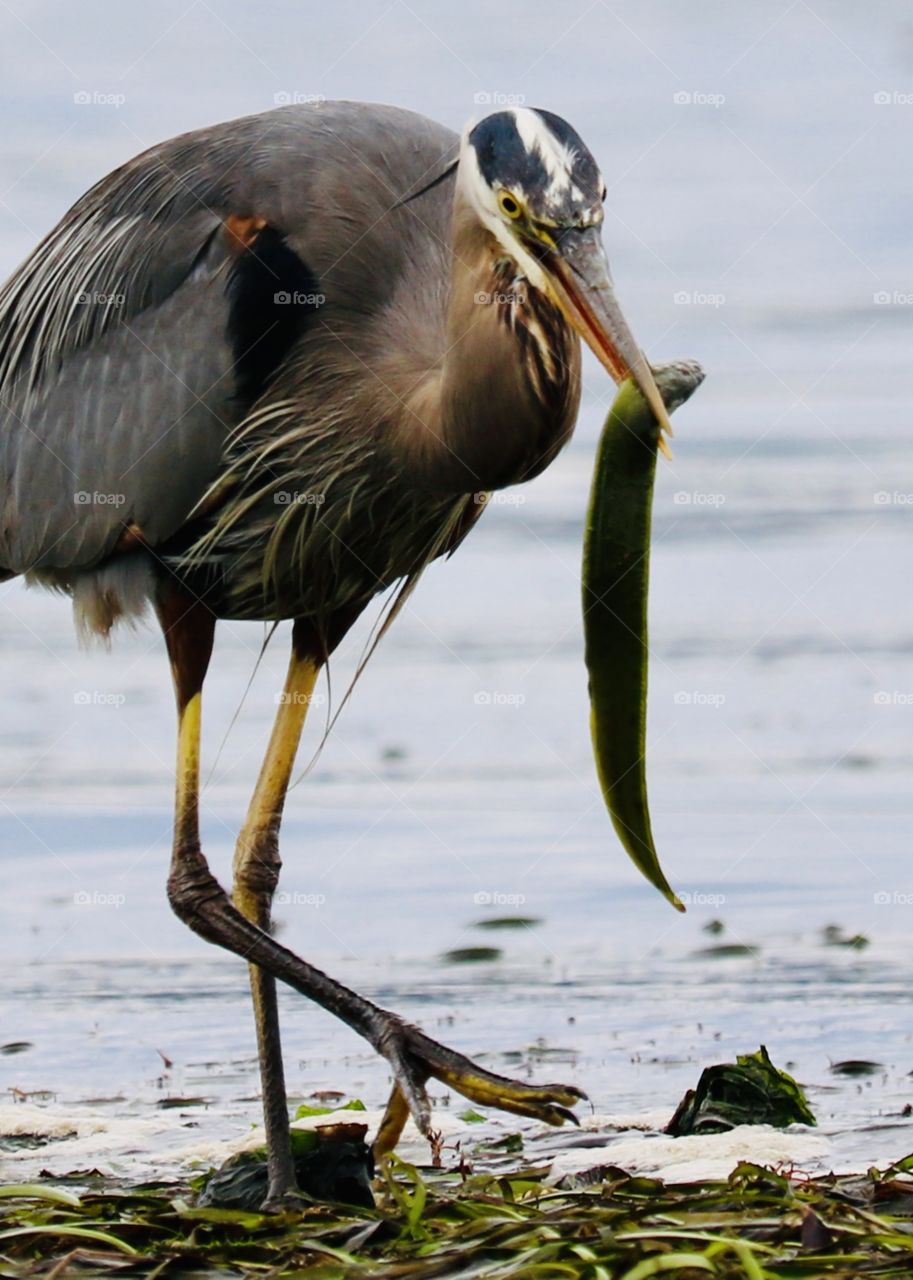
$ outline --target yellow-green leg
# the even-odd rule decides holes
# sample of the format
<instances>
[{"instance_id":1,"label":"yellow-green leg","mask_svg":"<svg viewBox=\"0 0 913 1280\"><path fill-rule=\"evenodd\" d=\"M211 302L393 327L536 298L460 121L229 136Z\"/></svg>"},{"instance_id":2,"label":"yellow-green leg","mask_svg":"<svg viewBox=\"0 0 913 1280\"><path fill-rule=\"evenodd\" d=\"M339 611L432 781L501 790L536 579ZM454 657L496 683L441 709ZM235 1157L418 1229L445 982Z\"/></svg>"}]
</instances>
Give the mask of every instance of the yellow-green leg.
<instances>
[{"instance_id":1,"label":"yellow-green leg","mask_svg":"<svg viewBox=\"0 0 913 1280\"><path fill-rule=\"evenodd\" d=\"M320 668L310 657L301 657L294 646L271 736L248 811L237 842L234 861L233 902L241 913L266 933L271 931L271 906L281 867L278 839L285 797L308 708ZM268 1203L278 1204L297 1189L291 1146L275 977L252 962L249 972L258 1048L269 1176Z\"/></svg>"},{"instance_id":2,"label":"yellow-green leg","mask_svg":"<svg viewBox=\"0 0 913 1280\"><path fill-rule=\"evenodd\" d=\"M167 891L173 911L198 935L244 959L251 966L269 1152L270 1198L279 1198L294 1188L273 979L280 979L339 1018L366 1039L389 1063L395 1083L374 1148L379 1155L393 1148L410 1113L423 1134L432 1136L431 1110L425 1084L434 1077L471 1100L552 1124L576 1120L569 1108L585 1096L576 1086L555 1083L530 1085L488 1071L330 977L277 942L267 931L269 908L279 864L276 842L282 805L318 664L313 643L298 626L286 690L251 806L237 849L234 901L211 874L200 844L198 817L201 692L211 652L215 619L203 605L174 590L157 602L175 683L179 724L174 839Z\"/></svg>"}]
</instances>

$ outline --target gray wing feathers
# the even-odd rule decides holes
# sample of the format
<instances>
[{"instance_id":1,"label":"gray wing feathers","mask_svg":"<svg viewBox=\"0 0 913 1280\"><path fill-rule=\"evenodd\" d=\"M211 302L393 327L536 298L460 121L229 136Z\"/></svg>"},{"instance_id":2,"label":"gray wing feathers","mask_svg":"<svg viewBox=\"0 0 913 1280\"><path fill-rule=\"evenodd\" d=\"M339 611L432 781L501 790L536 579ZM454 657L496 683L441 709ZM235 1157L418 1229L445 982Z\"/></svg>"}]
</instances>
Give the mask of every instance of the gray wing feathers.
<instances>
[{"instance_id":1,"label":"gray wing feathers","mask_svg":"<svg viewBox=\"0 0 913 1280\"><path fill-rule=\"evenodd\" d=\"M182 178L152 152L111 175L84 196L40 245L0 292L0 566L13 570L89 567L111 553L126 524L136 522L152 543L174 533L215 473L225 434L234 423L225 287L227 262L223 246L206 249L226 213L213 190L211 205L196 197L189 177ZM169 176L173 195L164 199Z\"/></svg>"},{"instance_id":2,"label":"gray wing feathers","mask_svg":"<svg viewBox=\"0 0 913 1280\"><path fill-rule=\"evenodd\" d=\"M351 103L286 108L184 135L139 156L89 189L0 291L0 570L91 567L111 552L126 523L136 522L152 544L174 534L217 474L222 446L241 412L233 397L233 355L227 331L229 254L219 228L228 215L263 217L287 236L288 242L354 311L378 304L400 267L397 250L371 259L369 231L403 192L432 172L438 158L453 151L454 134L408 111Z\"/></svg>"},{"instance_id":3,"label":"gray wing feathers","mask_svg":"<svg viewBox=\"0 0 913 1280\"><path fill-rule=\"evenodd\" d=\"M221 281L213 278L204 287L189 281L159 308L126 322L68 361L49 391L30 408L27 417L0 414L0 483L4 492L3 524L0 533L0 564L13 570L90 566L111 553L126 524L136 523L153 546L178 528L216 472L225 437L233 422L231 354L224 336L224 299Z\"/></svg>"}]
</instances>

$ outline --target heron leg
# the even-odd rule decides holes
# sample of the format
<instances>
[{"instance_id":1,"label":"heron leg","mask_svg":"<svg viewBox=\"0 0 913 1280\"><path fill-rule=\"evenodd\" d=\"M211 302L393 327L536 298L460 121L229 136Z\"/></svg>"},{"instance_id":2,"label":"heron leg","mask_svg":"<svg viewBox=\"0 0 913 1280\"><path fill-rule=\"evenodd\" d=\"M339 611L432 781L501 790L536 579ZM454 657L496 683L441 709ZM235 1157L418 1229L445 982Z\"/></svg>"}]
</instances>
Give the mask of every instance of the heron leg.
<instances>
[{"instance_id":1,"label":"heron leg","mask_svg":"<svg viewBox=\"0 0 913 1280\"><path fill-rule=\"evenodd\" d=\"M271 906L281 867L278 838L286 792L319 667L311 657L301 654L294 641L287 675L267 750L243 827L237 841L234 863L233 902L240 912L267 934L271 931ZM268 1203L279 1204L297 1189L290 1137L289 1120L279 1024L276 978L258 965L250 963L249 970L259 1056L264 1119L268 1156Z\"/></svg>"},{"instance_id":2,"label":"heron leg","mask_svg":"<svg viewBox=\"0 0 913 1280\"><path fill-rule=\"evenodd\" d=\"M296 990L345 1022L388 1060L396 1084L374 1147L378 1155L391 1150L398 1139L409 1111L423 1135L432 1137L431 1109L425 1086L432 1076L473 1101L553 1124L576 1120L569 1108L586 1096L574 1086L559 1084L532 1085L495 1074L426 1036L422 1031L338 982L284 947L238 908L212 874L200 845L198 810L201 691L212 648L215 619L204 606L176 592L158 604L174 677L179 721L174 841L168 881L169 902L177 915L201 937L233 953ZM300 689L307 678L304 668L294 675ZM285 756L290 746L283 732Z\"/></svg>"}]
</instances>

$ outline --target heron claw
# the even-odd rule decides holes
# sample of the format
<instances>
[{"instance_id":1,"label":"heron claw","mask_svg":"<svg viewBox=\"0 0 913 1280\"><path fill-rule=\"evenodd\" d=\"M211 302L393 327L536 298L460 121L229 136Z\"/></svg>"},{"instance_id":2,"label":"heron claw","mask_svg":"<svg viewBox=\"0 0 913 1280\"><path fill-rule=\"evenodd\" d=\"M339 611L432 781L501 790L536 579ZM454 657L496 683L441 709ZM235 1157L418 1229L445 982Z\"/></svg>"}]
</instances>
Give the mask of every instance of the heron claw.
<instances>
[{"instance_id":1,"label":"heron claw","mask_svg":"<svg viewBox=\"0 0 913 1280\"><path fill-rule=\"evenodd\" d=\"M435 1078L472 1101L557 1126L567 1121L580 1124L570 1107L588 1096L576 1086L553 1083L534 1086L487 1070L463 1055L433 1040L418 1029L391 1016L378 1039L378 1047L390 1064L395 1078L395 1084L374 1144L375 1155L383 1155L392 1150L399 1138L410 1112L422 1135L431 1140L431 1109L425 1086L428 1078Z\"/></svg>"}]
</instances>

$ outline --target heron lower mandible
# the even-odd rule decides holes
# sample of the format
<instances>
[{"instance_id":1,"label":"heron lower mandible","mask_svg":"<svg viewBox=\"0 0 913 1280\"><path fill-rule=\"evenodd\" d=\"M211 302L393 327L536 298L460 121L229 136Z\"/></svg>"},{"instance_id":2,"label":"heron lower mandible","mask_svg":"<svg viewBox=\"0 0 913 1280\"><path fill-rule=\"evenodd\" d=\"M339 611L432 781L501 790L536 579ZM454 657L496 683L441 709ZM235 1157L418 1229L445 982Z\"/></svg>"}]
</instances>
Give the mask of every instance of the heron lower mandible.
<instances>
[{"instance_id":1,"label":"heron lower mandible","mask_svg":"<svg viewBox=\"0 0 913 1280\"><path fill-rule=\"evenodd\" d=\"M476 495L539 475L569 438L579 409L581 336L616 381L633 375L665 430L669 424L649 368L615 300L600 234L606 187L593 157L572 127L549 111L520 108L493 113L459 137L410 111L353 102L288 107L184 135L150 149L95 185L48 235L0 291L0 580L16 576L71 593L80 630L103 635L152 604L163 627L179 716L175 828L167 895L175 911L196 933L249 961L268 1147L269 1202L280 1202L295 1189L276 1000L277 978L342 1019L388 1060L395 1082L375 1149L392 1149L410 1113L425 1136L432 1132L426 1082L432 1076L476 1102L555 1124L570 1119L581 1090L561 1084L527 1085L489 1072L314 968L269 935L271 904L280 868L278 836L285 796L312 689L330 654L373 597L398 583L387 624L430 561L456 548L483 508ZM290 665L270 742L237 844L231 897L212 876L199 841L198 808L201 695L218 619L294 620Z\"/></svg>"}]
</instances>

